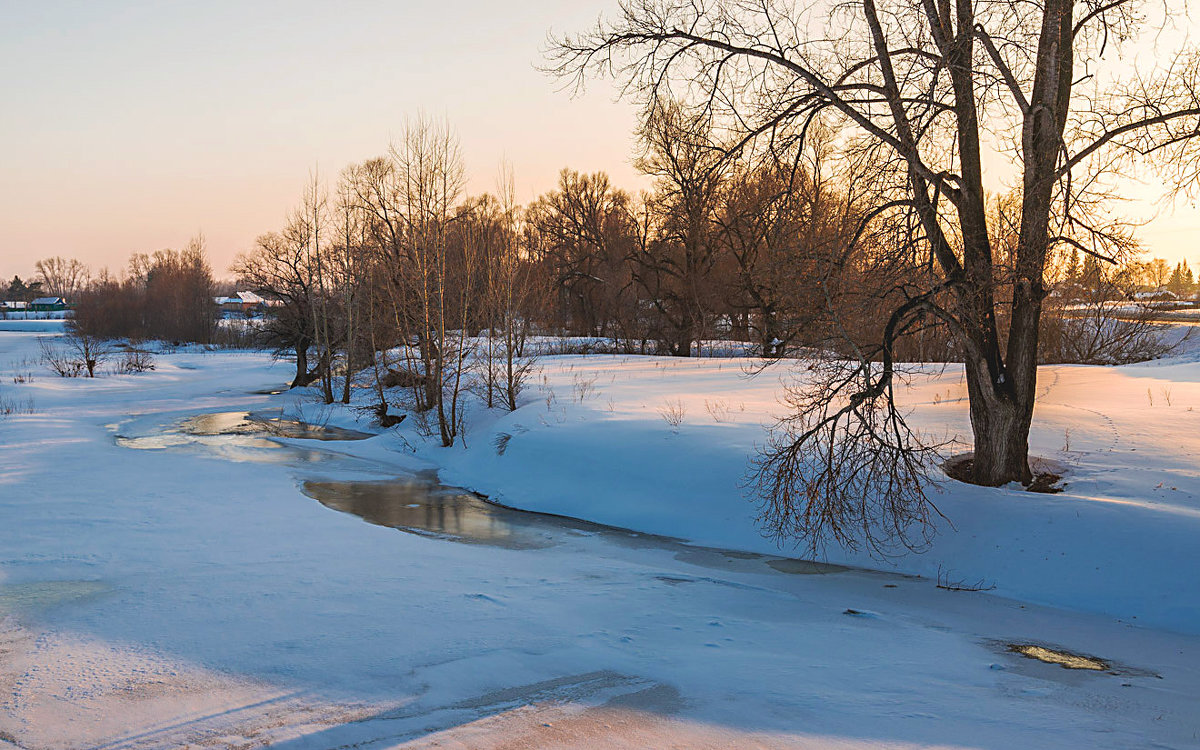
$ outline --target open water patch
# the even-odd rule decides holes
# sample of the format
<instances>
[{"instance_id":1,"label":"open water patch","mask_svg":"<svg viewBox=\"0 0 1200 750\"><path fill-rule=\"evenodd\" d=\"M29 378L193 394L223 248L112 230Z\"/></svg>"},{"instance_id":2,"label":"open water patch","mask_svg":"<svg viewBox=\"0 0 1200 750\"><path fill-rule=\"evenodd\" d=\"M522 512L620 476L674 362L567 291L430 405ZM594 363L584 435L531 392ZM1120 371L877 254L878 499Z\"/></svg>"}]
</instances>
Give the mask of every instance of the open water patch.
<instances>
[{"instance_id":1,"label":"open water patch","mask_svg":"<svg viewBox=\"0 0 1200 750\"><path fill-rule=\"evenodd\" d=\"M763 573L764 569L789 575L815 575L845 573L854 569L833 564L693 545L673 537L643 533L564 516L522 510L491 502L484 496L439 484L434 477L413 476L386 480L306 481L300 486L303 493L331 509L357 516L370 523L406 532L471 544L491 545L512 549L539 549L595 537L619 547L643 550L659 550L672 554L676 560L700 567L725 572ZM686 582L701 580L720 582L713 579L686 578Z\"/></svg>"},{"instance_id":2,"label":"open water patch","mask_svg":"<svg viewBox=\"0 0 1200 750\"><path fill-rule=\"evenodd\" d=\"M186 434L201 436L236 435L249 435L331 441L361 440L374 436L369 433L333 426L312 424L298 420L289 419L267 412L233 411L204 414L184 420L181 425L181 431Z\"/></svg>"},{"instance_id":3,"label":"open water patch","mask_svg":"<svg viewBox=\"0 0 1200 750\"><path fill-rule=\"evenodd\" d=\"M489 503L473 494L414 478L382 481L307 481L302 484L303 493L331 509L357 516L370 523L416 534L447 538L457 541L516 549L533 549L554 546L553 538L546 532L567 530L564 525L555 523L548 517L540 517Z\"/></svg>"},{"instance_id":4,"label":"open water patch","mask_svg":"<svg viewBox=\"0 0 1200 750\"><path fill-rule=\"evenodd\" d=\"M198 451L236 462L275 463L315 463L338 457L328 452L286 443L282 439L325 441L351 441L374 437L369 433L331 426L312 424L284 417L281 410L268 411L232 411L194 415L164 423L162 417L137 417L117 427L116 445L137 450Z\"/></svg>"}]
</instances>

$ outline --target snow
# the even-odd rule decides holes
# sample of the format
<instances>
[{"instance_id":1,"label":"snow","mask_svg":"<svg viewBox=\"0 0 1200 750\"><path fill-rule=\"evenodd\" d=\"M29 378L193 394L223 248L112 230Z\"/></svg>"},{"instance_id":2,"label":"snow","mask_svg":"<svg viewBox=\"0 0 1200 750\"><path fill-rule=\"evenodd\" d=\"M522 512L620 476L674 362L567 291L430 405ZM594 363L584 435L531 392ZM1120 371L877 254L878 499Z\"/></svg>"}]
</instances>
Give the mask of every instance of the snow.
<instances>
[{"instance_id":1,"label":"snow","mask_svg":"<svg viewBox=\"0 0 1200 750\"><path fill-rule=\"evenodd\" d=\"M19 323L23 321L34 321L49 322L58 321L54 324L60 326L73 316L73 311L68 310L52 311L38 311L8 310L0 314L0 330L24 330L20 328L7 327L11 323Z\"/></svg>"},{"instance_id":2,"label":"snow","mask_svg":"<svg viewBox=\"0 0 1200 750\"><path fill-rule=\"evenodd\" d=\"M947 519L928 552L882 561L836 548L825 549L827 561L936 578L940 571L956 580L994 585L998 593L1023 600L1073 608L1194 634L1200 633L1200 595L1193 571L1200 569L1200 437L1200 363L1170 360L1118 368L1063 366L1041 368L1031 452L1067 468L1065 493L1032 494L1019 487L989 489L947 481L930 496ZM419 454L443 466L442 480L477 490L504 504L681 538L703 545L779 554L778 545L760 534L755 508L743 487L749 460L779 411L780 384L791 376L788 363L749 378L745 360L596 357L549 357L543 364L548 383L528 405L485 426L476 420L468 451L423 447ZM961 366L936 366L913 378L904 397L917 428L968 447L970 433ZM675 401L684 405L685 421L675 430L660 412ZM512 434L502 456L491 449L494 434Z\"/></svg>"},{"instance_id":3,"label":"snow","mask_svg":"<svg viewBox=\"0 0 1200 750\"><path fill-rule=\"evenodd\" d=\"M466 448L441 449L417 436L412 420L379 432L352 409L320 407L306 393L262 394L287 382L289 365L259 353L188 350L160 355L153 373L64 380L41 368L32 382L13 383L9 373L37 358L37 332L0 331L0 398L33 399L35 412L0 418L0 747L463 747L804 747L1109 748L1198 746L1200 671L1196 581L1195 406L1200 408L1200 364L1185 357L1131 368L1045 367L1034 451L1069 466L1068 492L1055 496L947 485L936 501L953 521L928 553L885 563L829 550L829 559L879 568L808 575L782 573L778 549L760 537L738 483L764 424L778 411L780 370L747 380L740 360L558 355L543 360L544 382L515 413L472 411ZM446 483L473 487L505 503L685 539L688 545L577 526L538 526L541 548L523 549L398 532L325 507L299 492L302 481L400 478L434 467ZM380 434L362 441L279 440L277 449L234 436L179 437L172 425L194 414L267 408ZM957 371L949 368L915 380L909 398L922 425L967 435ZM1004 643L1052 644L1109 660L1117 674L1072 672L1005 652ZM991 593L945 592L928 577L938 566L997 585ZM658 412L675 399L686 411L676 430ZM492 444L499 433L512 435L502 456Z\"/></svg>"},{"instance_id":4,"label":"snow","mask_svg":"<svg viewBox=\"0 0 1200 750\"><path fill-rule=\"evenodd\" d=\"M0 318L0 331L62 333L67 321L65 317L47 317L55 314L51 313L32 313L28 316L12 314L6 318ZM31 317L35 315L40 317Z\"/></svg>"}]
</instances>

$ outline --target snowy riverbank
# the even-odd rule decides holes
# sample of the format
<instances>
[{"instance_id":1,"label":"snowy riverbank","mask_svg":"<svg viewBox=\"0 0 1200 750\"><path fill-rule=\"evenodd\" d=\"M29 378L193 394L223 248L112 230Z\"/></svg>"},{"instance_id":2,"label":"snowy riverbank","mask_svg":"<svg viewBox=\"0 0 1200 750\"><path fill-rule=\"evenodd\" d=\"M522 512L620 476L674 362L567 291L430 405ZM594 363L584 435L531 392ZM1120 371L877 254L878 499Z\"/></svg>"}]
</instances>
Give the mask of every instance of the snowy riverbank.
<instances>
[{"instance_id":1,"label":"snowy riverbank","mask_svg":"<svg viewBox=\"0 0 1200 750\"><path fill-rule=\"evenodd\" d=\"M1197 743L1200 643L1194 633L1194 558L1176 542L1191 533L1194 364L1178 361L1135 368L1050 368L1036 446L1050 456L1071 426L1069 493L1048 498L1010 490L947 491L938 502L964 514L925 557L900 560L900 566L945 564L998 585L993 593L947 592L932 581L856 571L804 576L804 567L569 526L532 529L535 545L401 533L302 494L306 480L383 480L438 463L444 480L473 486L508 502L686 538L704 544L771 551L753 528L752 507L735 492L744 461L774 405L776 374L745 383L738 362L564 357L545 360L546 387L514 414L473 412L466 449L442 450L417 439L411 424L364 440L339 442L179 432L179 421L196 414L273 409L335 424L364 426L355 412L317 406L306 393L268 394L288 380L288 364L258 353L185 351L161 355L153 372L67 380L40 370L18 384L9 375L37 359L37 333L0 332L0 395L34 407L0 421L0 748L275 746L289 748L545 745L570 746L1083 748L1188 747ZM1107 659L1113 674L1071 672L1009 653L1011 643L1046 643ZM957 430L963 415L951 371L920 387L922 419ZM1068 581L1038 581L1114 564L1120 554L1130 568L1082 579L1113 586L1071 599ZM663 399L681 399L686 417L676 433L657 413ZM1141 580L1143 559L1175 562ZM995 552L968 535L986 530ZM492 439L512 434L500 456ZM1021 529L1048 512L1053 521Z\"/></svg>"},{"instance_id":2,"label":"snowy riverbank","mask_svg":"<svg viewBox=\"0 0 1200 750\"><path fill-rule=\"evenodd\" d=\"M1186 356L1126 367L1052 366L1040 371L1042 394L1035 415L1031 452L1067 469L1064 493L1032 494L1019 487L979 488L946 479L930 497L947 518L929 550L882 561L834 547L825 550L826 561L988 586L1004 596L1113 616L1120 620L1200 634L1200 586L1193 574L1200 566L1200 451L1200 363ZM748 378L744 359L670 359L650 357L592 355L547 357L542 362L544 380L529 389L524 406L514 412L476 410L469 414L466 447L439 448L409 422L394 430L392 440L439 469L442 481L476 490L503 504L681 538L696 544L774 554L792 553L759 533L754 502L742 485L750 460L765 437L764 427L780 414L781 381L789 377L786 364ZM903 396L917 426L931 435L970 440L961 367L928 367L926 376L912 377ZM299 408L342 425L367 424L341 407L321 408L294 394ZM683 423L673 428L661 415L668 404L682 407Z\"/></svg>"}]
</instances>

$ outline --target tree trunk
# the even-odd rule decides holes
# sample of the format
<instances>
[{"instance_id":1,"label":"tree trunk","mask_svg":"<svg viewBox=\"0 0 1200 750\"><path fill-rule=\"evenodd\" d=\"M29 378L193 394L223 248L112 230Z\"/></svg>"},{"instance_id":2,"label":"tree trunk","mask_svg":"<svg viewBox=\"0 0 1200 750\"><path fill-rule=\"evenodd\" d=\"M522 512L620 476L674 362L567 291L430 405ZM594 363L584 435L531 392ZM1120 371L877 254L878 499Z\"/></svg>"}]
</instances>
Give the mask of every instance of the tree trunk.
<instances>
[{"instance_id":1,"label":"tree trunk","mask_svg":"<svg viewBox=\"0 0 1200 750\"><path fill-rule=\"evenodd\" d=\"M779 343L777 315L774 310L768 307L762 308L761 350L763 358L777 358L783 355Z\"/></svg>"},{"instance_id":2,"label":"tree trunk","mask_svg":"<svg viewBox=\"0 0 1200 750\"><path fill-rule=\"evenodd\" d=\"M334 400L332 379L333 377L333 352L327 348L322 354L321 359L321 369L322 391L323 400L325 404L332 404Z\"/></svg>"},{"instance_id":3,"label":"tree trunk","mask_svg":"<svg viewBox=\"0 0 1200 750\"><path fill-rule=\"evenodd\" d=\"M1027 485L1032 479L1028 459L1028 438L1032 415L1034 389L1019 395L1009 382L993 383L985 362L969 356L966 363L966 377L968 385L971 424L974 438L974 451L972 473L974 483L986 486L999 486L1015 480Z\"/></svg>"},{"instance_id":4,"label":"tree trunk","mask_svg":"<svg viewBox=\"0 0 1200 750\"><path fill-rule=\"evenodd\" d=\"M308 369L308 346L307 342L295 344L296 358L296 376L288 388L295 388L307 385Z\"/></svg>"},{"instance_id":5,"label":"tree trunk","mask_svg":"<svg viewBox=\"0 0 1200 750\"><path fill-rule=\"evenodd\" d=\"M351 386L354 373L354 367L355 363L352 358L353 353L352 344L347 344L346 355L346 364L345 362L346 371L342 389L341 402L344 404L349 404L351 400Z\"/></svg>"},{"instance_id":6,"label":"tree trunk","mask_svg":"<svg viewBox=\"0 0 1200 750\"><path fill-rule=\"evenodd\" d=\"M689 311L685 309L679 325L675 333L676 335L675 340L672 345L672 355L678 357L692 357L692 344L697 338L695 334L696 325Z\"/></svg>"}]
</instances>

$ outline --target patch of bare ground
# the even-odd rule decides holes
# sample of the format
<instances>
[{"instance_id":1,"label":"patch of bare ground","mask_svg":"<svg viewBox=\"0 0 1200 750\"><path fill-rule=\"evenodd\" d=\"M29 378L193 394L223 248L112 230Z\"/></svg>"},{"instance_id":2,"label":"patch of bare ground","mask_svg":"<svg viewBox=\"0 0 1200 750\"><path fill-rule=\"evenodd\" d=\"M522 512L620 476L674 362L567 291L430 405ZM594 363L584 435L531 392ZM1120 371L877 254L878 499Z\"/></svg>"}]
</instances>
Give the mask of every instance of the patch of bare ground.
<instances>
[{"instance_id":1,"label":"patch of bare ground","mask_svg":"<svg viewBox=\"0 0 1200 750\"><path fill-rule=\"evenodd\" d=\"M1058 493L1064 490L1065 486L1062 482L1066 470L1056 462L1044 458L1030 458L1030 467L1033 474L1033 480L1025 486L1026 491L1044 493ZM947 476L957 481L973 484L973 453L965 453L948 459L943 464L943 469Z\"/></svg>"}]
</instances>

